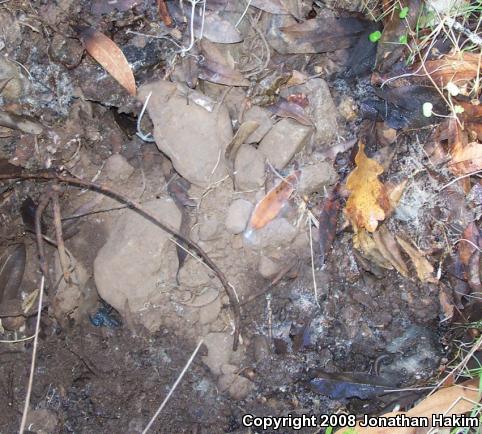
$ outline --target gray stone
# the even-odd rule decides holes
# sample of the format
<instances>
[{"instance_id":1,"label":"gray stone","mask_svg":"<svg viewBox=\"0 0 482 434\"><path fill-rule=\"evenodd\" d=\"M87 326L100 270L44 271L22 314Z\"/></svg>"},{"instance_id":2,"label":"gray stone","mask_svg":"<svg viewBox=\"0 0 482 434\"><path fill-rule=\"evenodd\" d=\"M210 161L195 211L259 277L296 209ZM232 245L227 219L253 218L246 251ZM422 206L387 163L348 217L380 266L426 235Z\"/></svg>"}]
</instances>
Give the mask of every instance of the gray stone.
<instances>
[{"instance_id":1,"label":"gray stone","mask_svg":"<svg viewBox=\"0 0 482 434\"><path fill-rule=\"evenodd\" d=\"M147 109L154 125L154 137L158 148L170 158L174 167L181 175L192 183L205 188L225 177L228 172L223 157L226 147L233 137L230 117L225 105L217 106L214 101L197 91L193 90L185 91L182 86L163 80L142 86L139 90L139 99L144 102L148 94L152 92Z\"/></svg>"},{"instance_id":2,"label":"gray stone","mask_svg":"<svg viewBox=\"0 0 482 434\"><path fill-rule=\"evenodd\" d=\"M328 85L324 79L316 78L309 81L301 85L290 87L290 93L302 93L307 94L310 102L307 110L316 127L314 138L317 144L329 144L335 139L338 130L337 119L337 109L333 101Z\"/></svg>"},{"instance_id":3,"label":"gray stone","mask_svg":"<svg viewBox=\"0 0 482 434\"><path fill-rule=\"evenodd\" d=\"M218 381L218 389L222 392L227 391L232 399L237 400L241 400L247 397L249 394L255 387L254 383L248 379L242 376L235 374L225 374L220 377Z\"/></svg>"},{"instance_id":4,"label":"gray stone","mask_svg":"<svg viewBox=\"0 0 482 434\"><path fill-rule=\"evenodd\" d=\"M288 164L295 154L301 150L306 145L313 130L311 127L300 124L294 120L285 118L275 124L262 140L259 146L258 150L264 154L269 162L278 170L282 169Z\"/></svg>"},{"instance_id":5,"label":"gray stone","mask_svg":"<svg viewBox=\"0 0 482 434\"><path fill-rule=\"evenodd\" d=\"M254 348L254 356L256 361L259 362L267 358L270 354L270 350L269 341L265 336L261 335L256 335L258 336L255 336L253 344Z\"/></svg>"},{"instance_id":6,"label":"gray stone","mask_svg":"<svg viewBox=\"0 0 482 434\"><path fill-rule=\"evenodd\" d=\"M126 181L133 173L134 169L121 154L112 154L106 161L104 168L104 170L110 180L114 181L118 180L122 181Z\"/></svg>"},{"instance_id":7,"label":"gray stone","mask_svg":"<svg viewBox=\"0 0 482 434\"><path fill-rule=\"evenodd\" d=\"M253 206L249 201L242 199L238 199L233 201L229 207L227 213L225 224L227 231L233 234L238 234L244 231L248 222L250 216L253 208Z\"/></svg>"},{"instance_id":8,"label":"gray stone","mask_svg":"<svg viewBox=\"0 0 482 434\"><path fill-rule=\"evenodd\" d=\"M221 366L231 363L230 362L233 351L232 347L233 345L233 337L228 333L217 332L215 333L210 333L204 337L204 343L208 350L207 356L202 356L202 361L206 364L213 374L217 376L221 374Z\"/></svg>"},{"instance_id":9,"label":"gray stone","mask_svg":"<svg viewBox=\"0 0 482 434\"><path fill-rule=\"evenodd\" d=\"M290 224L288 220L284 218L277 218L258 230L252 230L245 232L244 239L246 246L255 249L271 249L290 244L297 235L297 230L294 226Z\"/></svg>"},{"instance_id":10,"label":"gray stone","mask_svg":"<svg viewBox=\"0 0 482 434\"><path fill-rule=\"evenodd\" d=\"M271 118L269 111L258 106L253 106L246 112L244 116L243 121L255 121L259 123L258 128L246 139L246 143L259 143L272 127L273 125L273 121Z\"/></svg>"},{"instance_id":11,"label":"gray stone","mask_svg":"<svg viewBox=\"0 0 482 434\"><path fill-rule=\"evenodd\" d=\"M174 286L178 263L175 246L169 239L169 235L152 222L133 210L127 210L119 216L110 229L106 243L99 251L94 262L94 278L100 296L122 314L126 314L126 306L133 313L140 313L145 309L145 305L153 303L163 288ZM144 204L145 208L170 227L178 231L181 224L181 214L178 208L171 199L162 198ZM157 324L149 323L149 329L155 329ZM158 318L157 327L161 324L163 318Z\"/></svg>"},{"instance_id":12,"label":"gray stone","mask_svg":"<svg viewBox=\"0 0 482 434\"><path fill-rule=\"evenodd\" d=\"M265 183L265 157L262 153L252 146L248 145L242 145L238 151L235 160L235 183L237 191L252 190L260 188Z\"/></svg>"},{"instance_id":13,"label":"gray stone","mask_svg":"<svg viewBox=\"0 0 482 434\"><path fill-rule=\"evenodd\" d=\"M262 277L266 279L270 279L274 277L278 274L282 267L282 265L268 257L263 255L260 259L258 270Z\"/></svg>"},{"instance_id":14,"label":"gray stone","mask_svg":"<svg viewBox=\"0 0 482 434\"><path fill-rule=\"evenodd\" d=\"M310 194L314 192L322 192L324 186L333 184L337 178L337 174L330 163L323 161L310 166L306 166L301 169L301 174L297 189L300 194Z\"/></svg>"}]
</instances>

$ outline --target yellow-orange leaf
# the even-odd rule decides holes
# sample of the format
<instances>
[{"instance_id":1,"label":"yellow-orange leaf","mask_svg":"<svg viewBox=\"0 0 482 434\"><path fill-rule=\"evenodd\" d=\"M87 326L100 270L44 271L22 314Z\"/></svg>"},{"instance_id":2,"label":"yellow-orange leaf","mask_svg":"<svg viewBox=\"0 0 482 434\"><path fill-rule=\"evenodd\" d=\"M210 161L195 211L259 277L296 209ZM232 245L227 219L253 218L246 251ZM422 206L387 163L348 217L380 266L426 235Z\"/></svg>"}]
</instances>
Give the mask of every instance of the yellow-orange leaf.
<instances>
[{"instance_id":1,"label":"yellow-orange leaf","mask_svg":"<svg viewBox=\"0 0 482 434\"><path fill-rule=\"evenodd\" d=\"M374 232L378 226L378 222L384 220L386 215L384 209L388 208L388 201L385 186L379 181L378 177L383 171L382 166L374 160L367 157L364 151L364 144L360 143L358 152L355 160L357 167L350 174L347 179L346 186L350 193L345 209L345 213L355 229L364 228L370 232Z\"/></svg>"},{"instance_id":2,"label":"yellow-orange leaf","mask_svg":"<svg viewBox=\"0 0 482 434\"><path fill-rule=\"evenodd\" d=\"M132 95L136 96L136 85L133 73L129 64L123 53L117 45L109 38L103 34L92 29L86 29L82 31L82 38L86 50L108 73Z\"/></svg>"},{"instance_id":3,"label":"yellow-orange leaf","mask_svg":"<svg viewBox=\"0 0 482 434\"><path fill-rule=\"evenodd\" d=\"M256 206L252 215L248 226L248 230L253 229L259 229L263 227L277 216L293 192L300 175L300 171L296 171L290 175L269 191L266 195Z\"/></svg>"}]
</instances>

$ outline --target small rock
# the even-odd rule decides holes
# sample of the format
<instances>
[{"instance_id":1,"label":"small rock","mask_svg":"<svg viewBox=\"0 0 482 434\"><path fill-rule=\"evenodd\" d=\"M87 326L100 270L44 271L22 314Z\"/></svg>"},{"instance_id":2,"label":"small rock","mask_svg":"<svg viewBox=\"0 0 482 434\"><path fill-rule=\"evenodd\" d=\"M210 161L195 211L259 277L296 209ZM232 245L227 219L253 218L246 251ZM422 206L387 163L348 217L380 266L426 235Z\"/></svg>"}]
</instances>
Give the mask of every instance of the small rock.
<instances>
[{"instance_id":1,"label":"small rock","mask_svg":"<svg viewBox=\"0 0 482 434\"><path fill-rule=\"evenodd\" d=\"M246 143L259 143L272 127L273 125L273 121L268 110L262 108L258 106L253 106L246 112L244 116L243 121L255 121L259 123L258 128L246 139Z\"/></svg>"},{"instance_id":2,"label":"small rock","mask_svg":"<svg viewBox=\"0 0 482 434\"><path fill-rule=\"evenodd\" d=\"M297 230L294 226L290 224L288 220L284 218L277 218L262 228L257 230L253 230L248 233L245 233L245 244L248 248L261 249L277 248L281 246L290 244L297 234Z\"/></svg>"},{"instance_id":3,"label":"small rock","mask_svg":"<svg viewBox=\"0 0 482 434\"><path fill-rule=\"evenodd\" d=\"M249 201L242 199L238 199L233 201L229 207L227 213L225 224L227 231L233 234L238 234L244 231L248 222L250 216L253 208L253 206Z\"/></svg>"},{"instance_id":4,"label":"small rock","mask_svg":"<svg viewBox=\"0 0 482 434\"><path fill-rule=\"evenodd\" d=\"M112 154L107 160L104 167L104 170L110 180L115 181L125 181L131 176L134 171L134 169L121 154Z\"/></svg>"},{"instance_id":5,"label":"small rock","mask_svg":"<svg viewBox=\"0 0 482 434\"><path fill-rule=\"evenodd\" d=\"M26 425L28 428L29 432L34 432L37 434L50 434L60 431L56 429L58 426L58 419L56 415L53 411L46 409L39 409L35 410L31 410L28 412Z\"/></svg>"},{"instance_id":6,"label":"small rock","mask_svg":"<svg viewBox=\"0 0 482 434\"><path fill-rule=\"evenodd\" d=\"M322 161L313 165L303 167L301 170L301 174L297 189L300 194L310 194L316 191L321 192L323 191L323 187L334 183L337 178L337 174L330 163Z\"/></svg>"},{"instance_id":7,"label":"small rock","mask_svg":"<svg viewBox=\"0 0 482 434\"><path fill-rule=\"evenodd\" d=\"M254 356L256 361L259 362L267 358L270 354L270 348L268 339L265 336L259 335L254 338L254 344L253 342L254 350Z\"/></svg>"},{"instance_id":8,"label":"small rock","mask_svg":"<svg viewBox=\"0 0 482 434\"><path fill-rule=\"evenodd\" d=\"M313 128L303 125L293 120L285 118L275 124L262 140L258 148L266 157L269 162L278 170L282 169L288 164L295 154L301 150L307 143Z\"/></svg>"},{"instance_id":9,"label":"small rock","mask_svg":"<svg viewBox=\"0 0 482 434\"><path fill-rule=\"evenodd\" d=\"M329 144L335 139L338 130L337 119L337 110L332 98L329 87L325 80L317 78L300 85L290 88L291 93L303 93L307 95L310 103L307 109L316 127L314 138L317 144Z\"/></svg>"},{"instance_id":10,"label":"small rock","mask_svg":"<svg viewBox=\"0 0 482 434\"><path fill-rule=\"evenodd\" d=\"M218 376L222 373L221 368L222 366L230 363L231 358L233 351L232 347L233 345L233 337L228 333L215 332L217 333L210 333L204 337L204 343L208 350L207 356L202 357L203 363L205 363L214 375Z\"/></svg>"},{"instance_id":11,"label":"small rock","mask_svg":"<svg viewBox=\"0 0 482 434\"><path fill-rule=\"evenodd\" d=\"M214 219L208 219L201 223L200 223L198 231L199 239L202 241L208 241L213 240L219 237L221 233L221 227L220 222Z\"/></svg>"},{"instance_id":12,"label":"small rock","mask_svg":"<svg viewBox=\"0 0 482 434\"><path fill-rule=\"evenodd\" d=\"M181 175L192 183L202 187L206 187L222 179L228 172L222 156L233 135L230 118L227 110L224 105L214 108L215 102L198 91L188 89L188 93L179 85L163 80L142 86L139 90L139 99L144 102L148 94L152 92L147 109L154 126L154 136L158 148L170 158L174 167Z\"/></svg>"},{"instance_id":13,"label":"small rock","mask_svg":"<svg viewBox=\"0 0 482 434\"><path fill-rule=\"evenodd\" d=\"M268 257L263 255L260 259L258 270L262 277L266 279L271 279L277 275L281 269L282 265Z\"/></svg>"},{"instance_id":14,"label":"small rock","mask_svg":"<svg viewBox=\"0 0 482 434\"><path fill-rule=\"evenodd\" d=\"M241 400L247 397L252 390L254 389L255 385L251 381L244 377L239 375L233 374L227 374L220 377L218 381L218 387L222 392L227 391L231 397L235 400Z\"/></svg>"},{"instance_id":15,"label":"small rock","mask_svg":"<svg viewBox=\"0 0 482 434\"><path fill-rule=\"evenodd\" d=\"M242 145L238 151L235 160L235 182L237 191L252 190L257 189L263 185L265 180L265 156L258 150L252 146L248 145Z\"/></svg>"},{"instance_id":16,"label":"small rock","mask_svg":"<svg viewBox=\"0 0 482 434\"><path fill-rule=\"evenodd\" d=\"M239 371L239 367L235 365L231 364L226 364L221 367L221 371L223 375L233 374Z\"/></svg>"}]
</instances>

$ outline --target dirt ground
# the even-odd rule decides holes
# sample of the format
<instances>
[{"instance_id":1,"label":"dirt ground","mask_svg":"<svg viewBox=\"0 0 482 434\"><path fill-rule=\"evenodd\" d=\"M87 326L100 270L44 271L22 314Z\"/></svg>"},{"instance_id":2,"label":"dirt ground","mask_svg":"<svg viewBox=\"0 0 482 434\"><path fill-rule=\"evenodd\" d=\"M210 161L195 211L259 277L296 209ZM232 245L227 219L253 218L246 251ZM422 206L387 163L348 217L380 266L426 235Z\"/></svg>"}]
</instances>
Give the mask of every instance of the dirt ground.
<instances>
[{"instance_id":1,"label":"dirt ground","mask_svg":"<svg viewBox=\"0 0 482 434\"><path fill-rule=\"evenodd\" d=\"M0 2L1 55L0 65L3 109L22 117L12 129L1 123L0 154L2 173L19 166L28 170L64 170L76 178L92 181L140 203L170 228L199 245L226 276L235 291L241 310L240 346L234 352L235 317L217 273L179 247L168 234L123 202L91 190L36 180L4 181L0 189L2 267L0 284L12 291L11 280L21 278L13 293L0 295L3 332L0 337L0 432L17 432L23 412L34 341L4 342L34 336L37 316L34 308L21 315L5 314L7 299L25 300L40 287L41 274L34 224L35 211L48 192L59 198L69 280L58 253L53 208L47 207L43 217L44 246L48 268L27 430L38 433L141 433L169 391L200 339L204 342L182 381L153 425L152 433L236 433L259 432L242 426L242 415L377 414L409 406L423 395L423 390L376 393L372 389L416 388L437 382L457 350L454 342L467 340L467 332L450 327L460 319L480 321L479 303L470 300L468 285L454 277L454 247L467 225L481 221L481 190L476 181L469 195L458 184L446 185L454 178L445 165L433 166L428 151L435 125L401 128L368 114L368 102L379 97L370 81L374 52L366 70L355 71L353 44L320 54L283 50L291 45L275 33L293 17L250 7L238 30L242 40L223 44L246 6L217 1L208 6L208 14L218 17L217 7L231 26L219 31L217 19L206 20L205 38L186 55L176 45L189 46L189 3L167 2L177 28L164 25L156 1L58 1ZM397 185L407 182L401 199L383 224L383 230L412 243L429 260L429 277L422 279L413 256L402 253L409 272L404 274L368 249L358 248L344 212L334 213L333 247L321 252L324 223L321 218L329 194L341 190L336 199L343 208L348 193L342 188L354 166L358 139L366 143L366 153L383 167L382 181ZM107 35L123 50L135 76L139 92L133 98L84 50L87 27ZM300 183L271 221L257 230L248 222L255 206L272 188L295 172ZM363 17L362 1L343 6L301 1L300 17ZM232 135L250 120L260 125L237 144ZM286 73L292 78L294 69L306 78L286 88ZM374 25L371 21L356 34L366 40ZM232 159L223 157L227 144L239 149ZM216 68L232 81L227 85L215 80ZM280 100L301 102L291 111L279 105ZM297 432L324 432L308 427ZM232 64L243 72L234 75ZM325 380L336 382L331 390Z\"/></svg>"}]
</instances>

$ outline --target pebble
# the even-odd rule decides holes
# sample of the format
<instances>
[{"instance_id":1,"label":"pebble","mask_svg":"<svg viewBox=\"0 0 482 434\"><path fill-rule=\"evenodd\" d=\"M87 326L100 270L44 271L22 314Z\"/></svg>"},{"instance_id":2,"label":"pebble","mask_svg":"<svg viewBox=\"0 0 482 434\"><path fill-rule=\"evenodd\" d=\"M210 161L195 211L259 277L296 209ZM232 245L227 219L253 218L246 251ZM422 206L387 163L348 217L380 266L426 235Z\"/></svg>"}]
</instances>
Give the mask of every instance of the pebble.
<instances>
[{"instance_id":1,"label":"pebble","mask_svg":"<svg viewBox=\"0 0 482 434\"><path fill-rule=\"evenodd\" d=\"M248 222L250 216L253 208L253 206L249 201L242 199L237 199L231 203L228 209L226 217L225 224L227 231L233 234L238 234L244 231Z\"/></svg>"},{"instance_id":2,"label":"pebble","mask_svg":"<svg viewBox=\"0 0 482 434\"><path fill-rule=\"evenodd\" d=\"M271 279L277 275L283 266L277 262L266 256L262 255L259 262L258 271L264 279Z\"/></svg>"},{"instance_id":3,"label":"pebble","mask_svg":"<svg viewBox=\"0 0 482 434\"><path fill-rule=\"evenodd\" d=\"M265 156L257 149L250 145L242 145L238 151L235 160L234 168L235 172L235 180L236 190L241 191L246 191L258 189L265 183Z\"/></svg>"},{"instance_id":4,"label":"pebble","mask_svg":"<svg viewBox=\"0 0 482 434\"><path fill-rule=\"evenodd\" d=\"M301 169L301 176L297 187L297 191L302 194L310 194L314 192L323 192L323 187L333 184L337 178L337 174L330 163L323 161L309 166L306 166Z\"/></svg>"},{"instance_id":5,"label":"pebble","mask_svg":"<svg viewBox=\"0 0 482 434\"><path fill-rule=\"evenodd\" d=\"M297 152L301 151L303 147L307 144L312 132L312 127L302 125L294 120L285 118L275 124L262 140L258 149L265 155L267 159L276 169L281 170L288 164Z\"/></svg>"}]
</instances>

